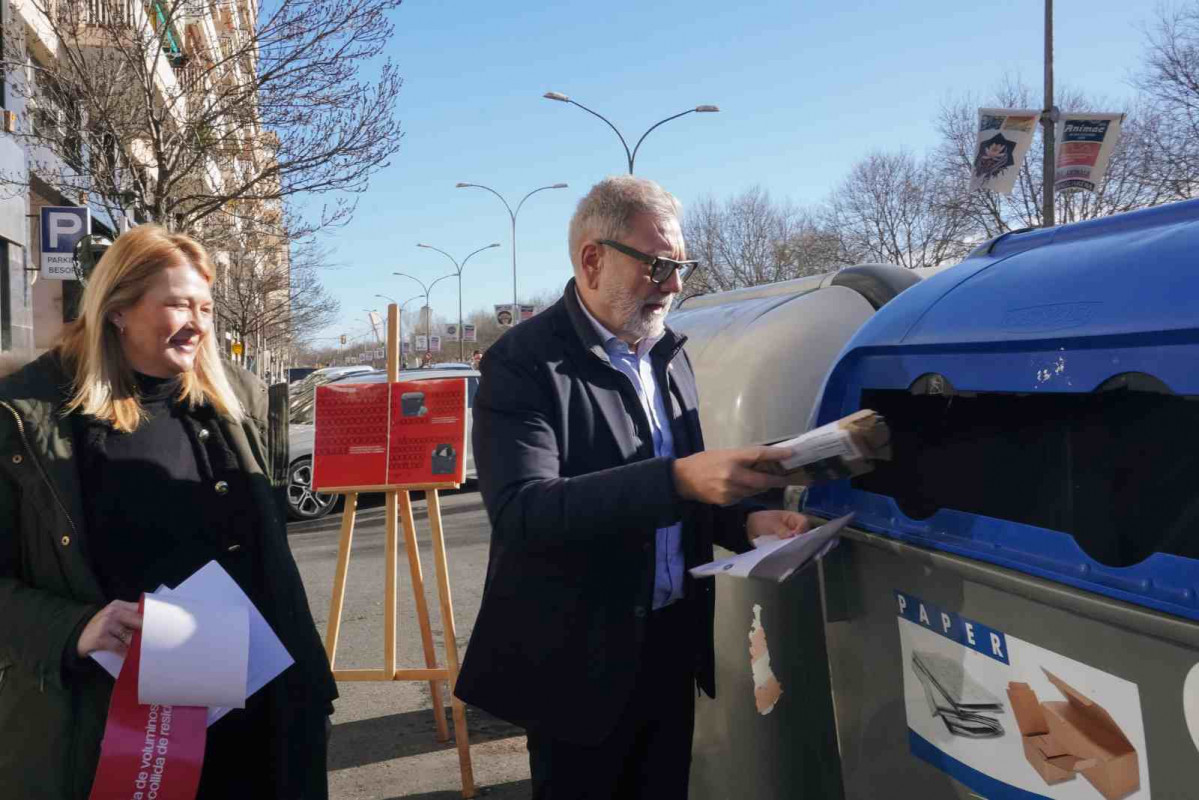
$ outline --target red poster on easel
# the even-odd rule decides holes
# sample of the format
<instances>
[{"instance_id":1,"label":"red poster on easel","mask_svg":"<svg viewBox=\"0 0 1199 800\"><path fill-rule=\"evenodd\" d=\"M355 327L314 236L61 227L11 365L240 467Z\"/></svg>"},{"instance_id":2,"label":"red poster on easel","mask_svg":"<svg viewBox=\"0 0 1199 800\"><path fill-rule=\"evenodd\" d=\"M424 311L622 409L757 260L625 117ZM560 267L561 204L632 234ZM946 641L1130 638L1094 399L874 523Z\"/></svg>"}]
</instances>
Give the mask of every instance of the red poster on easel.
<instances>
[{"instance_id":1,"label":"red poster on easel","mask_svg":"<svg viewBox=\"0 0 1199 800\"><path fill-rule=\"evenodd\" d=\"M351 486L365 487L385 485L388 465L389 385L381 384L345 384L318 387L316 391L313 479L313 486L322 490L332 487Z\"/></svg>"},{"instance_id":2,"label":"red poster on easel","mask_svg":"<svg viewBox=\"0 0 1199 800\"><path fill-rule=\"evenodd\" d=\"M381 384L343 384L316 388L313 486L321 491L416 486L464 482L467 441L465 437L466 379L451 378Z\"/></svg>"},{"instance_id":3,"label":"red poster on easel","mask_svg":"<svg viewBox=\"0 0 1199 800\"><path fill-rule=\"evenodd\" d=\"M389 447L387 484L395 486L443 483L463 483L465 467L465 380L461 378L391 383L391 427Z\"/></svg>"},{"instance_id":4,"label":"red poster on easel","mask_svg":"<svg viewBox=\"0 0 1199 800\"><path fill-rule=\"evenodd\" d=\"M446 685L456 685L459 661L438 490L459 486L463 482L467 457L466 424L467 377L397 382L400 350L398 306L388 305L386 405L387 413L385 470L378 482L377 452L353 454L344 446L331 447L355 422L354 415L328 413L336 407L323 400L329 387L318 387L315 405L314 489L346 495L326 638L326 652L336 680L426 682L434 705L433 716L438 742L450 738L441 694ZM359 494L366 492L384 492L386 497L384 548L385 557L383 641L384 661L381 669L336 669L336 654ZM403 542L411 575L415 609L425 657L425 669L397 669L396 627L398 550L401 520L404 534ZM424 491L439 596L446 655L444 669L438 663L424 587L410 490ZM451 695L450 706L464 799L476 796L464 703ZM377 447L377 433L372 429L371 448ZM376 410L374 397L369 406Z\"/></svg>"}]
</instances>

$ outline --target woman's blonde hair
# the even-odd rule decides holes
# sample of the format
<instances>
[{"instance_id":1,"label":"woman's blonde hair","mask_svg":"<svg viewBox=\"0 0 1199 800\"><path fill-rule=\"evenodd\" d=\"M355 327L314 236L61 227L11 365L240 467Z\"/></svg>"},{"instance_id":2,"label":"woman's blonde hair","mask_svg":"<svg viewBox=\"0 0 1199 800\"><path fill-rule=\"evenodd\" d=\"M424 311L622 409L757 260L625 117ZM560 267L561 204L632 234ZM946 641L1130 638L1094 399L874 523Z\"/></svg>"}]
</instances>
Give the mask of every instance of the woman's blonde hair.
<instances>
[{"instance_id":1,"label":"woman's blonde hair","mask_svg":"<svg viewBox=\"0 0 1199 800\"><path fill-rule=\"evenodd\" d=\"M97 264L82 295L80 317L66 327L58 346L72 380L72 396L66 407L67 412L78 411L111 424L117 431L135 431L144 416L133 371L124 354L118 329L110 318L111 314L137 304L159 271L185 263L199 271L211 286L215 277L214 267L204 247L188 235L172 233L157 225L141 225L119 236ZM211 332L200 341L193 369L182 374L180 398L193 407L208 402L222 415L239 423L244 413L222 366L214 336Z\"/></svg>"}]
</instances>

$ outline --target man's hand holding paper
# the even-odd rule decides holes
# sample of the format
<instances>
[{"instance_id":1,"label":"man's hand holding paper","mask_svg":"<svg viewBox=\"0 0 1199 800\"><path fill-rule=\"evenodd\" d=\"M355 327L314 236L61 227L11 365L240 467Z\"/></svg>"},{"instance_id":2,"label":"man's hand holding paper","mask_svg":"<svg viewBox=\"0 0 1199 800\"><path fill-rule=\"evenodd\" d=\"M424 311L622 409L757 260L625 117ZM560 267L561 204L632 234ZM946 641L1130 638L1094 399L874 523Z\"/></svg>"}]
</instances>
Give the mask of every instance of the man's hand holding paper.
<instances>
[{"instance_id":1,"label":"man's hand holding paper","mask_svg":"<svg viewBox=\"0 0 1199 800\"><path fill-rule=\"evenodd\" d=\"M767 539L779 540L792 538L809 530L811 525L805 516L796 512L781 510L764 510L751 513L746 518L746 533L750 543L756 546L758 542Z\"/></svg>"},{"instance_id":2,"label":"man's hand holding paper","mask_svg":"<svg viewBox=\"0 0 1199 800\"><path fill-rule=\"evenodd\" d=\"M683 499L719 505L727 505L774 488L782 488L793 482L776 473L782 469L772 470L770 466L792 455L789 450L775 447L756 446L743 448L703 451L676 460L673 465L675 488Z\"/></svg>"},{"instance_id":3,"label":"man's hand holding paper","mask_svg":"<svg viewBox=\"0 0 1199 800\"><path fill-rule=\"evenodd\" d=\"M780 583L822 557L835 546L840 532L852 518L852 514L833 520L802 536L762 536L755 540L755 550L710 562L690 569L692 577L703 578L724 575L755 578Z\"/></svg>"}]
</instances>

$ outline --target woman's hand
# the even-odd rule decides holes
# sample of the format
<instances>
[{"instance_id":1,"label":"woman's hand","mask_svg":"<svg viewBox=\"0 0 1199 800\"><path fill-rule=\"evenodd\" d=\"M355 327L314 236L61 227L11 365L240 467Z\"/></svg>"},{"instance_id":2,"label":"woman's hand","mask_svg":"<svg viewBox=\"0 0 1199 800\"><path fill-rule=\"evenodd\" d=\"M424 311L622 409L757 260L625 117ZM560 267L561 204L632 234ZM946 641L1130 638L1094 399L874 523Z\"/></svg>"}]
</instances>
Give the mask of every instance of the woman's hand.
<instances>
[{"instance_id":1,"label":"woman's hand","mask_svg":"<svg viewBox=\"0 0 1199 800\"><path fill-rule=\"evenodd\" d=\"M112 601L95 615L86 625L79 638L77 650L80 657L85 657L98 650L110 651L122 656L126 655L134 631L142 629L142 616L139 612L137 604L121 601Z\"/></svg>"}]
</instances>

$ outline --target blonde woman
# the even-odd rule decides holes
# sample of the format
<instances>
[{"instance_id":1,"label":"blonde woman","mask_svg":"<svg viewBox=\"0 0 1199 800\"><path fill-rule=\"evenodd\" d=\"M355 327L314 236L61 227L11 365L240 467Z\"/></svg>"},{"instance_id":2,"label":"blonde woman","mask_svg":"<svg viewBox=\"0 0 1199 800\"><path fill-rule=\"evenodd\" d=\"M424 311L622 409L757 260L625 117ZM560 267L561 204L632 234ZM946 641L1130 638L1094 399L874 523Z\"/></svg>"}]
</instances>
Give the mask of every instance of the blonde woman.
<instances>
[{"instance_id":1,"label":"blonde woman","mask_svg":"<svg viewBox=\"0 0 1199 800\"><path fill-rule=\"evenodd\" d=\"M297 662L247 703L210 727L199 797L204 798L326 798L326 723L336 691L263 464L266 392L254 377L221 361L212 330L214 266L194 239L144 225L120 236L99 262L83 295L81 315L51 351L0 381L0 786L5 797L82 800L88 796L98 757L113 680L88 657L100 649L122 654L139 624L138 595L179 581L216 558L262 611Z\"/></svg>"}]
</instances>

